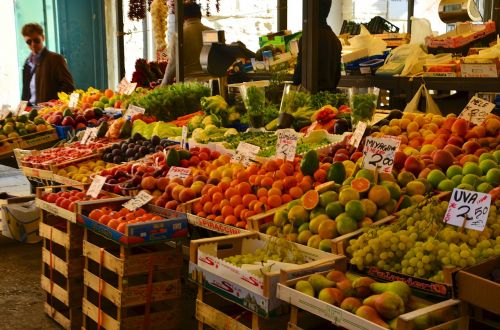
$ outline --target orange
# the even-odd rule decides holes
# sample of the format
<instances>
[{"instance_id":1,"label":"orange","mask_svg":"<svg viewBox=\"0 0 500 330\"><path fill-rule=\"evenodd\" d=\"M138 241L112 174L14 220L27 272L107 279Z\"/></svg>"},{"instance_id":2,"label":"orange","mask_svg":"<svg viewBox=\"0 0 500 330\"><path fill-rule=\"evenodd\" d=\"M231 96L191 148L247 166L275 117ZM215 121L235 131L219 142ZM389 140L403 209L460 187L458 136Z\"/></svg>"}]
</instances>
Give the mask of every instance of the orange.
<instances>
[{"instance_id":1,"label":"orange","mask_svg":"<svg viewBox=\"0 0 500 330\"><path fill-rule=\"evenodd\" d=\"M240 204L240 205L235 206L233 212L236 217L240 218L242 211L246 209L245 208L244 206Z\"/></svg>"},{"instance_id":2,"label":"orange","mask_svg":"<svg viewBox=\"0 0 500 330\"><path fill-rule=\"evenodd\" d=\"M89 214L89 218L95 221L99 221L99 220L104 214L101 210L97 209L93 209Z\"/></svg>"},{"instance_id":3,"label":"orange","mask_svg":"<svg viewBox=\"0 0 500 330\"><path fill-rule=\"evenodd\" d=\"M272 195L268 197L267 201L268 205L272 208L275 208L281 205L282 204L282 200L280 196L278 195Z\"/></svg>"},{"instance_id":4,"label":"orange","mask_svg":"<svg viewBox=\"0 0 500 330\"><path fill-rule=\"evenodd\" d=\"M199 217L203 217L203 218L207 217L207 214L204 212L202 211L195 214Z\"/></svg>"},{"instance_id":5,"label":"orange","mask_svg":"<svg viewBox=\"0 0 500 330\"><path fill-rule=\"evenodd\" d=\"M247 182L249 178L250 174L247 171L243 170L244 171L240 171L237 175L237 179L241 182Z\"/></svg>"},{"instance_id":6,"label":"orange","mask_svg":"<svg viewBox=\"0 0 500 330\"><path fill-rule=\"evenodd\" d=\"M280 190L280 193L284 188L283 182L282 180L278 180L273 183L272 188L276 188L276 189Z\"/></svg>"},{"instance_id":7,"label":"orange","mask_svg":"<svg viewBox=\"0 0 500 330\"><path fill-rule=\"evenodd\" d=\"M238 189L233 186L233 187L228 188L225 192L224 195L227 199L229 199L233 196L239 194Z\"/></svg>"},{"instance_id":8,"label":"orange","mask_svg":"<svg viewBox=\"0 0 500 330\"><path fill-rule=\"evenodd\" d=\"M193 213L197 214L198 213L202 211L203 211L203 203L199 202L197 202L193 204L192 209Z\"/></svg>"},{"instance_id":9,"label":"orange","mask_svg":"<svg viewBox=\"0 0 500 330\"><path fill-rule=\"evenodd\" d=\"M230 205L230 201L227 199L223 199L219 204L222 209L224 206Z\"/></svg>"},{"instance_id":10,"label":"orange","mask_svg":"<svg viewBox=\"0 0 500 330\"><path fill-rule=\"evenodd\" d=\"M302 189L302 191L308 191L312 189L312 185L309 182L305 181L301 181L298 185L298 187Z\"/></svg>"},{"instance_id":11,"label":"orange","mask_svg":"<svg viewBox=\"0 0 500 330\"><path fill-rule=\"evenodd\" d=\"M229 186L234 188L235 187L241 182L237 179L235 179L231 181L229 185Z\"/></svg>"},{"instance_id":12,"label":"orange","mask_svg":"<svg viewBox=\"0 0 500 330\"><path fill-rule=\"evenodd\" d=\"M203 211L208 214L211 213L212 207L213 207L213 203L211 202L206 202L203 206Z\"/></svg>"},{"instance_id":13,"label":"orange","mask_svg":"<svg viewBox=\"0 0 500 330\"><path fill-rule=\"evenodd\" d=\"M220 192L215 192L212 196L212 201L214 204L218 204L224 199L224 195Z\"/></svg>"},{"instance_id":14,"label":"orange","mask_svg":"<svg viewBox=\"0 0 500 330\"><path fill-rule=\"evenodd\" d=\"M303 194L303 192L301 188L297 187L293 187L289 189L289 193L293 199L297 199L301 197Z\"/></svg>"},{"instance_id":15,"label":"orange","mask_svg":"<svg viewBox=\"0 0 500 330\"><path fill-rule=\"evenodd\" d=\"M216 215L220 214L221 209L220 205L213 205L211 212L212 214L216 214Z\"/></svg>"},{"instance_id":16,"label":"orange","mask_svg":"<svg viewBox=\"0 0 500 330\"><path fill-rule=\"evenodd\" d=\"M106 214L102 216L97 220L101 223L105 225L107 225L110 221L111 219L112 221L112 217Z\"/></svg>"},{"instance_id":17,"label":"orange","mask_svg":"<svg viewBox=\"0 0 500 330\"><path fill-rule=\"evenodd\" d=\"M202 206L207 202L211 201L210 197L207 195L202 195L200 199L200 204L201 202Z\"/></svg>"},{"instance_id":18,"label":"orange","mask_svg":"<svg viewBox=\"0 0 500 330\"><path fill-rule=\"evenodd\" d=\"M257 191L257 197L267 196L268 192L266 188L259 188Z\"/></svg>"},{"instance_id":19,"label":"orange","mask_svg":"<svg viewBox=\"0 0 500 330\"><path fill-rule=\"evenodd\" d=\"M314 177L315 181L320 182L322 183L326 181L326 178L327 174L326 170L319 168L321 169L316 170L314 174Z\"/></svg>"},{"instance_id":20,"label":"orange","mask_svg":"<svg viewBox=\"0 0 500 330\"><path fill-rule=\"evenodd\" d=\"M120 221L115 219L111 219L108 223L107 225L111 228L113 229L117 229L117 228L120 224L121 222Z\"/></svg>"},{"instance_id":21,"label":"orange","mask_svg":"<svg viewBox=\"0 0 500 330\"><path fill-rule=\"evenodd\" d=\"M278 170L279 166L276 160L270 160L266 162L263 167L267 172L273 172L277 170Z\"/></svg>"},{"instance_id":22,"label":"orange","mask_svg":"<svg viewBox=\"0 0 500 330\"><path fill-rule=\"evenodd\" d=\"M226 191L230 186L230 184L226 182L222 181L218 184L218 186L221 190L222 191Z\"/></svg>"},{"instance_id":23,"label":"orange","mask_svg":"<svg viewBox=\"0 0 500 330\"><path fill-rule=\"evenodd\" d=\"M264 176L260 174L258 175L256 176L258 177L256 177L254 185L256 186L260 186L261 184L262 179Z\"/></svg>"},{"instance_id":24,"label":"orange","mask_svg":"<svg viewBox=\"0 0 500 330\"><path fill-rule=\"evenodd\" d=\"M285 204L293 200L292 196L289 194L283 194L281 197L283 205L284 204Z\"/></svg>"},{"instance_id":25,"label":"orange","mask_svg":"<svg viewBox=\"0 0 500 330\"><path fill-rule=\"evenodd\" d=\"M238 221L238 220L234 215L230 215L226 217L225 216L224 223L227 225L231 225L235 226Z\"/></svg>"},{"instance_id":26,"label":"orange","mask_svg":"<svg viewBox=\"0 0 500 330\"><path fill-rule=\"evenodd\" d=\"M221 193L221 189L219 187L213 186L215 187L210 188L208 192L208 194L213 201L213 195L217 192Z\"/></svg>"},{"instance_id":27,"label":"orange","mask_svg":"<svg viewBox=\"0 0 500 330\"><path fill-rule=\"evenodd\" d=\"M221 222L221 224L224 220L224 216L223 218L220 214L219 216L217 216L213 219L217 222Z\"/></svg>"},{"instance_id":28,"label":"orange","mask_svg":"<svg viewBox=\"0 0 500 330\"><path fill-rule=\"evenodd\" d=\"M235 195L230 198L229 202L231 206L235 207L242 204L242 197L239 195Z\"/></svg>"},{"instance_id":29,"label":"orange","mask_svg":"<svg viewBox=\"0 0 500 330\"><path fill-rule=\"evenodd\" d=\"M245 207L248 207L251 201L256 200L257 200L257 197L253 194L245 194L242 198L242 202Z\"/></svg>"},{"instance_id":30,"label":"orange","mask_svg":"<svg viewBox=\"0 0 500 330\"><path fill-rule=\"evenodd\" d=\"M248 181L250 184L254 185L256 184L256 180L258 176L255 174L254 174L250 176Z\"/></svg>"},{"instance_id":31,"label":"orange","mask_svg":"<svg viewBox=\"0 0 500 330\"><path fill-rule=\"evenodd\" d=\"M266 211L267 207L265 203L259 201L257 202L256 202L253 208L253 210L257 213L255 214L261 213L265 211Z\"/></svg>"},{"instance_id":32,"label":"orange","mask_svg":"<svg viewBox=\"0 0 500 330\"><path fill-rule=\"evenodd\" d=\"M118 231L124 234L125 234L127 226L127 223L125 222L121 222L123 223L120 223L116 229Z\"/></svg>"},{"instance_id":33,"label":"orange","mask_svg":"<svg viewBox=\"0 0 500 330\"><path fill-rule=\"evenodd\" d=\"M263 196L259 198L258 201L264 204L267 204L268 197L267 196Z\"/></svg>"},{"instance_id":34,"label":"orange","mask_svg":"<svg viewBox=\"0 0 500 330\"><path fill-rule=\"evenodd\" d=\"M104 91L104 95L108 98L109 98L113 97L114 93L113 90L109 89L107 89Z\"/></svg>"},{"instance_id":35,"label":"orange","mask_svg":"<svg viewBox=\"0 0 500 330\"><path fill-rule=\"evenodd\" d=\"M274 176L272 171L271 173L270 171L271 175L273 175L274 179L280 180L285 178L287 176L286 173L280 170L275 172L274 171Z\"/></svg>"},{"instance_id":36,"label":"orange","mask_svg":"<svg viewBox=\"0 0 500 330\"><path fill-rule=\"evenodd\" d=\"M210 220L215 220L216 216L217 215L211 214L207 215L206 214L206 218Z\"/></svg>"},{"instance_id":37,"label":"orange","mask_svg":"<svg viewBox=\"0 0 500 330\"><path fill-rule=\"evenodd\" d=\"M267 194L269 196L276 195L280 196L282 193L280 189L276 188L273 188L269 189L269 190Z\"/></svg>"},{"instance_id":38,"label":"orange","mask_svg":"<svg viewBox=\"0 0 500 330\"><path fill-rule=\"evenodd\" d=\"M248 207L250 210L254 210L256 204L260 202L257 200L253 200L249 203Z\"/></svg>"},{"instance_id":39,"label":"orange","mask_svg":"<svg viewBox=\"0 0 500 330\"><path fill-rule=\"evenodd\" d=\"M284 178L283 183L285 188L288 189L297 186L297 179L293 176L288 176Z\"/></svg>"},{"instance_id":40,"label":"orange","mask_svg":"<svg viewBox=\"0 0 500 330\"><path fill-rule=\"evenodd\" d=\"M229 216L227 215L232 215L234 212L234 208L232 206L228 205L227 205L223 207L222 207L221 211L221 215L224 217Z\"/></svg>"},{"instance_id":41,"label":"orange","mask_svg":"<svg viewBox=\"0 0 500 330\"><path fill-rule=\"evenodd\" d=\"M251 164L247 169L248 173L249 173L253 175L257 173L259 169L259 166L255 164Z\"/></svg>"},{"instance_id":42,"label":"orange","mask_svg":"<svg viewBox=\"0 0 500 330\"><path fill-rule=\"evenodd\" d=\"M289 162L284 162L280 167L280 171L284 172L286 174L284 175L290 176L294 174L294 169L295 171L293 164Z\"/></svg>"},{"instance_id":43,"label":"orange","mask_svg":"<svg viewBox=\"0 0 500 330\"><path fill-rule=\"evenodd\" d=\"M303 180L304 176L302 173L303 172L298 171L300 172L295 173L294 176L297 180L297 182L301 182Z\"/></svg>"},{"instance_id":44,"label":"orange","mask_svg":"<svg viewBox=\"0 0 500 330\"><path fill-rule=\"evenodd\" d=\"M264 187L271 187L274 181L273 178L265 176L266 177L262 178L261 182L261 186Z\"/></svg>"},{"instance_id":45,"label":"orange","mask_svg":"<svg viewBox=\"0 0 500 330\"><path fill-rule=\"evenodd\" d=\"M247 225L246 221L240 221L235 224L235 226L239 228L245 229Z\"/></svg>"},{"instance_id":46,"label":"orange","mask_svg":"<svg viewBox=\"0 0 500 330\"><path fill-rule=\"evenodd\" d=\"M252 189L251 185L249 183L245 182L241 182L238 186L237 188L239 192L239 195L243 196L243 195L251 193Z\"/></svg>"}]
</instances>

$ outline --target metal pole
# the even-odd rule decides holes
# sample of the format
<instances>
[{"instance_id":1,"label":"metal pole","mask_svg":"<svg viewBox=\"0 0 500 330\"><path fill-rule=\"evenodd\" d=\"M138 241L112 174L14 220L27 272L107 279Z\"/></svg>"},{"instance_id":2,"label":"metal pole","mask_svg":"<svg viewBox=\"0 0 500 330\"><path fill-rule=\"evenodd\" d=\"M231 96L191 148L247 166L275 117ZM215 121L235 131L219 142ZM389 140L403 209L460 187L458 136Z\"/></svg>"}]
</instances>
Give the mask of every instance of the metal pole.
<instances>
[{"instance_id":1,"label":"metal pole","mask_svg":"<svg viewBox=\"0 0 500 330\"><path fill-rule=\"evenodd\" d=\"M176 82L184 82L184 69L183 46L183 27L184 15L183 0L176 0L175 5L175 17L176 22L175 26L176 38L175 43L176 41Z\"/></svg>"},{"instance_id":2,"label":"metal pole","mask_svg":"<svg viewBox=\"0 0 500 330\"><path fill-rule=\"evenodd\" d=\"M278 31L286 30L287 28L287 0L277 0L277 27Z\"/></svg>"},{"instance_id":3,"label":"metal pole","mask_svg":"<svg viewBox=\"0 0 500 330\"><path fill-rule=\"evenodd\" d=\"M313 93L317 92L318 86L318 51L319 45L318 34L319 24L317 24L319 15L319 2L315 0L303 0L303 28L301 53L302 59L302 80L301 84L309 91Z\"/></svg>"},{"instance_id":4,"label":"metal pole","mask_svg":"<svg viewBox=\"0 0 500 330\"><path fill-rule=\"evenodd\" d=\"M411 17L415 16L414 15L414 0L408 0L408 8L407 25L407 29L408 33L411 33Z\"/></svg>"},{"instance_id":5,"label":"metal pole","mask_svg":"<svg viewBox=\"0 0 500 330\"><path fill-rule=\"evenodd\" d=\"M125 71L124 48L124 38L123 34L117 36L117 45L118 65L118 69L119 75L118 80L121 80L125 75ZM116 27L117 31L124 31L123 16L123 0L118 0L116 3Z\"/></svg>"}]
</instances>

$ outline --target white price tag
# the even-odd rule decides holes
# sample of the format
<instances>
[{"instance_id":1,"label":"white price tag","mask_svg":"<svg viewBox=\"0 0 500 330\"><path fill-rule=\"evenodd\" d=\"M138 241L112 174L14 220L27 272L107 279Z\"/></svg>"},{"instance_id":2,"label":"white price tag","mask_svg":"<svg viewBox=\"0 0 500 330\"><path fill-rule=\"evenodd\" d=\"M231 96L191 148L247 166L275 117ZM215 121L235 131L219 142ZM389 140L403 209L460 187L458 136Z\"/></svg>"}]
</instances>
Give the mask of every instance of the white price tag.
<instances>
[{"instance_id":1,"label":"white price tag","mask_svg":"<svg viewBox=\"0 0 500 330\"><path fill-rule=\"evenodd\" d=\"M0 113L0 119L3 119L7 117L7 116L10 112L10 106L6 104L3 104Z\"/></svg>"},{"instance_id":2,"label":"white price tag","mask_svg":"<svg viewBox=\"0 0 500 330\"><path fill-rule=\"evenodd\" d=\"M123 206L131 211L133 211L141 207L146 204L151 200L153 199L153 196L149 194L144 191L140 191L135 197L123 204Z\"/></svg>"},{"instance_id":3,"label":"white price tag","mask_svg":"<svg viewBox=\"0 0 500 330\"><path fill-rule=\"evenodd\" d=\"M81 140L81 144L86 145L93 141L97 138L97 135L98 127L88 128L90 127L86 128L83 134L83 136Z\"/></svg>"},{"instance_id":4,"label":"white price tag","mask_svg":"<svg viewBox=\"0 0 500 330\"><path fill-rule=\"evenodd\" d=\"M240 142L237 148L235 153L232 157L231 162L234 163L240 163L244 165L246 167L250 165L251 163L251 159L255 157L260 150L260 147L255 145L244 142Z\"/></svg>"},{"instance_id":5,"label":"white price tag","mask_svg":"<svg viewBox=\"0 0 500 330\"><path fill-rule=\"evenodd\" d=\"M387 138L389 137L379 138L367 137L365 140L365 144L363 150L364 157L363 160L363 168L371 170L376 170L379 172L391 173L393 166L395 153L398 149L401 142L399 139Z\"/></svg>"},{"instance_id":6,"label":"white price tag","mask_svg":"<svg viewBox=\"0 0 500 330\"><path fill-rule=\"evenodd\" d=\"M124 94L129 95L131 95L133 93L137 86L137 83L135 82L133 83L129 83L126 87L124 91Z\"/></svg>"},{"instance_id":7,"label":"white price tag","mask_svg":"<svg viewBox=\"0 0 500 330\"><path fill-rule=\"evenodd\" d=\"M143 114L145 113L145 109L134 105L129 105L125 114L125 116L129 116L131 117L136 114Z\"/></svg>"},{"instance_id":8,"label":"white price tag","mask_svg":"<svg viewBox=\"0 0 500 330\"><path fill-rule=\"evenodd\" d=\"M463 110L459 116L459 117L467 120L471 122L476 125L480 125L486 118L489 113L495 108L495 104L487 101L478 97L474 96L469 102Z\"/></svg>"},{"instance_id":9,"label":"white price tag","mask_svg":"<svg viewBox=\"0 0 500 330\"><path fill-rule=\"evenodd\" d=\"M27 106L28 102L29 101L20 101L20 102L17 107L16 110L15 114L18 116L23 112L24 112Z\"/></svg>"},{"instance_id":10,"label":"white price tag","mask_svg":"<svg viewBox=\"0 0 500 330\"><path fill-rule=\"evenodd\" d=\"M106 179L105 177L99 175L95 175L91 184L88 189L86 194L94 198L98 198L97 197L101 191Z\"/></svg>"},{"instance_id":11,"label":"white price tag","mask_svg":"<svg viewBox=\"0 0 500 330\"><path fill-rule=\"evenodd\" d=\"M281 129L277 131L278 139L277 143L276 152L276 157L284 160L293 161L295 157L298 138L299 138L298 134L292 129Z\"/></svg>"},{"instance_id":12,"label":"white price tag","mask_svg":"<svg viewBox=\"0 0 500 330\"><path fill-rule=\"evenodd\" d=\"M124 77L120 82L117 87L117 92L120 94L124 94L124 92L129 84L128 80Z\"/></svg>"},{"instance_id":13,"label":"white price tag","mask_svg":"<svg viewBox=\"0 0 500 330\"><path fill-rule=\"evenodd\" d=\"M187 178L190 174L191 173L191 169L189 168L187 168L172 166L169 170L167 174L167 177L170 178L179 178L183 179Z\"/></svg>"},{"instance_id":14,"label":"white price tag","mask_svg":"<svg viewBox=\"0 0 500 330\"><path fill-rule=\"evenodd\" d=\"M112 115L112 116L116 114L122 114L122 109L118 108L110 107L108 107L104 109L104 113L107 114Z\"/></svg>"},{"instance_id":15,"label":"white price tag","mask_svg":"<svg viewBox=\"0 0 500 330\"><path fill-rule=\"evenodd\" d=\"M187 126L183 126L182 129L181 145L180 145L182 149L187 149L187 138L188 130Z\"/></svg>"},{"instance_id":16,"label":"white price tag","mask_svg":"<svg viewBox=\"0 0 500 330\"><path fill-rule=\"evenodd\" d=\"M484 230L487 220L491 202L491 194L477 192L454 188L452 194L447 211L444 218L444 222L452 225L480 231Z\"/></svg>"},{"instance_id":17,"label":"white price tag","mask_svg":"<svg viewBox=\"0 0 500 330\"><path fill-rule=\"evenodd\" d=\"M359 121L357 125L355 130L348 143L356 148L358 147L363 137L363 135L367 127L367 124L364 122Z\"/></svg>"},{"instance_id":18,"label":"white price tag","mask_svg":"<svg viewBox=\"0 0 500 330\"><path fill-rule=\"evenodd\" d=\"M79 93L74 92L70 95L70 99L68 105L70 108L74 108L78 105L78 101L80 96Z\"/></svg>"}]
</instances>

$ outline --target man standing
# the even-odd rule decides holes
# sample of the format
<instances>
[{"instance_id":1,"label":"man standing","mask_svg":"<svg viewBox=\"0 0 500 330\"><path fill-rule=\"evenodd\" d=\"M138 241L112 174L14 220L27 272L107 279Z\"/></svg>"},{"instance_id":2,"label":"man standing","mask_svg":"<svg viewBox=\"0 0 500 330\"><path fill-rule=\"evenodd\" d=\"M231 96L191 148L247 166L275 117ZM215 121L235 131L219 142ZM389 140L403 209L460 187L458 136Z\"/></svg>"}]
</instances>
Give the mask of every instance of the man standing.
<instances>
[{"instance_id":1,"label":"man standing","mask_svg":"<svg viewBox=\"0 0 500 330\"><path fill-rule=\"evenodd\" d=\"M53 99L57 99L57 93L61 91L64 92L71 92L75 89L72 76L67 67L66 60L59 54L49 51L44 45L45 40L42 26L36 23L30 23L24 25L21 32L31 52L30 56L26 59L23 69L23 79L22 100L28 101L29 105L34 105L38 103L45 102Z\"/></svg>"},{"instance_id":2,"label":"man standing","mask_svg":"<svg viewBox=\"0 0 500 330\"><path fill-rule=\"evenodd\" d=\"M194 2L184 3L183 41L184 40L183 48L184 70L185 76L201 74L202 70L200 62L200 56L203 45L202 35L202 31L211 29L201 24L201 12L200 5ZM168 84L172 84L176 75L176 57L175 42L169 44L169 58L167 68L161 85L164 86Z\"/></svg>"}]
</instances>

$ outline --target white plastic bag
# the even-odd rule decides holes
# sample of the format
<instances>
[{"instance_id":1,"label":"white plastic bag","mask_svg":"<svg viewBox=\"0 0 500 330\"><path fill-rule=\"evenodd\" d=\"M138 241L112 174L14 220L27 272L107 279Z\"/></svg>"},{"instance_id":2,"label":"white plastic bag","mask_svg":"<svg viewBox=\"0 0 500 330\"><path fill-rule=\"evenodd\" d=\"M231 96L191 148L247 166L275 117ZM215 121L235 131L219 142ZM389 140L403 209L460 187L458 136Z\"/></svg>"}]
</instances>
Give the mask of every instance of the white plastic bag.
<instances>
[{"instance_id":1,"label":"white plastic bag","mask_svg":"<svg viewBox=\"0 0 500 330\"><path fill-rule=\"evenodd\" d=\"M387 48L387 44L383 39L373 37L365 27L361 26L360 34L354 37L349 39L349 43L351 48L366 48L368 51L368 56L378 55L383 53Z\"/></svg>"},{"instance_id":2,"label":"white plastic bag","mask_svg":"<svg viewBox=\"0 0 500 330\"><path fill-rule=\"evenodd\" d=\"M404 112L423 113L417 109L422 95L423 93L425 98L426 104L426 108L425 113L430 113L440 115L442 115L442 113L430 94L425 84L422 84L417 91L410 102L405 106Z\"/></svg>"},{"instance_id":3,"label":"white plastic bag","mask_svg":"<svg viewBox=\"0 0 500 330\"><path fill-rule=\"evenodd\" d=\"M425 38L428 36L432 36L433 34L432 30L431 25L428 19L411 17L411 38L409 44L412 45L419 45L425 47Z\"/></svg>"}]
</instances>

